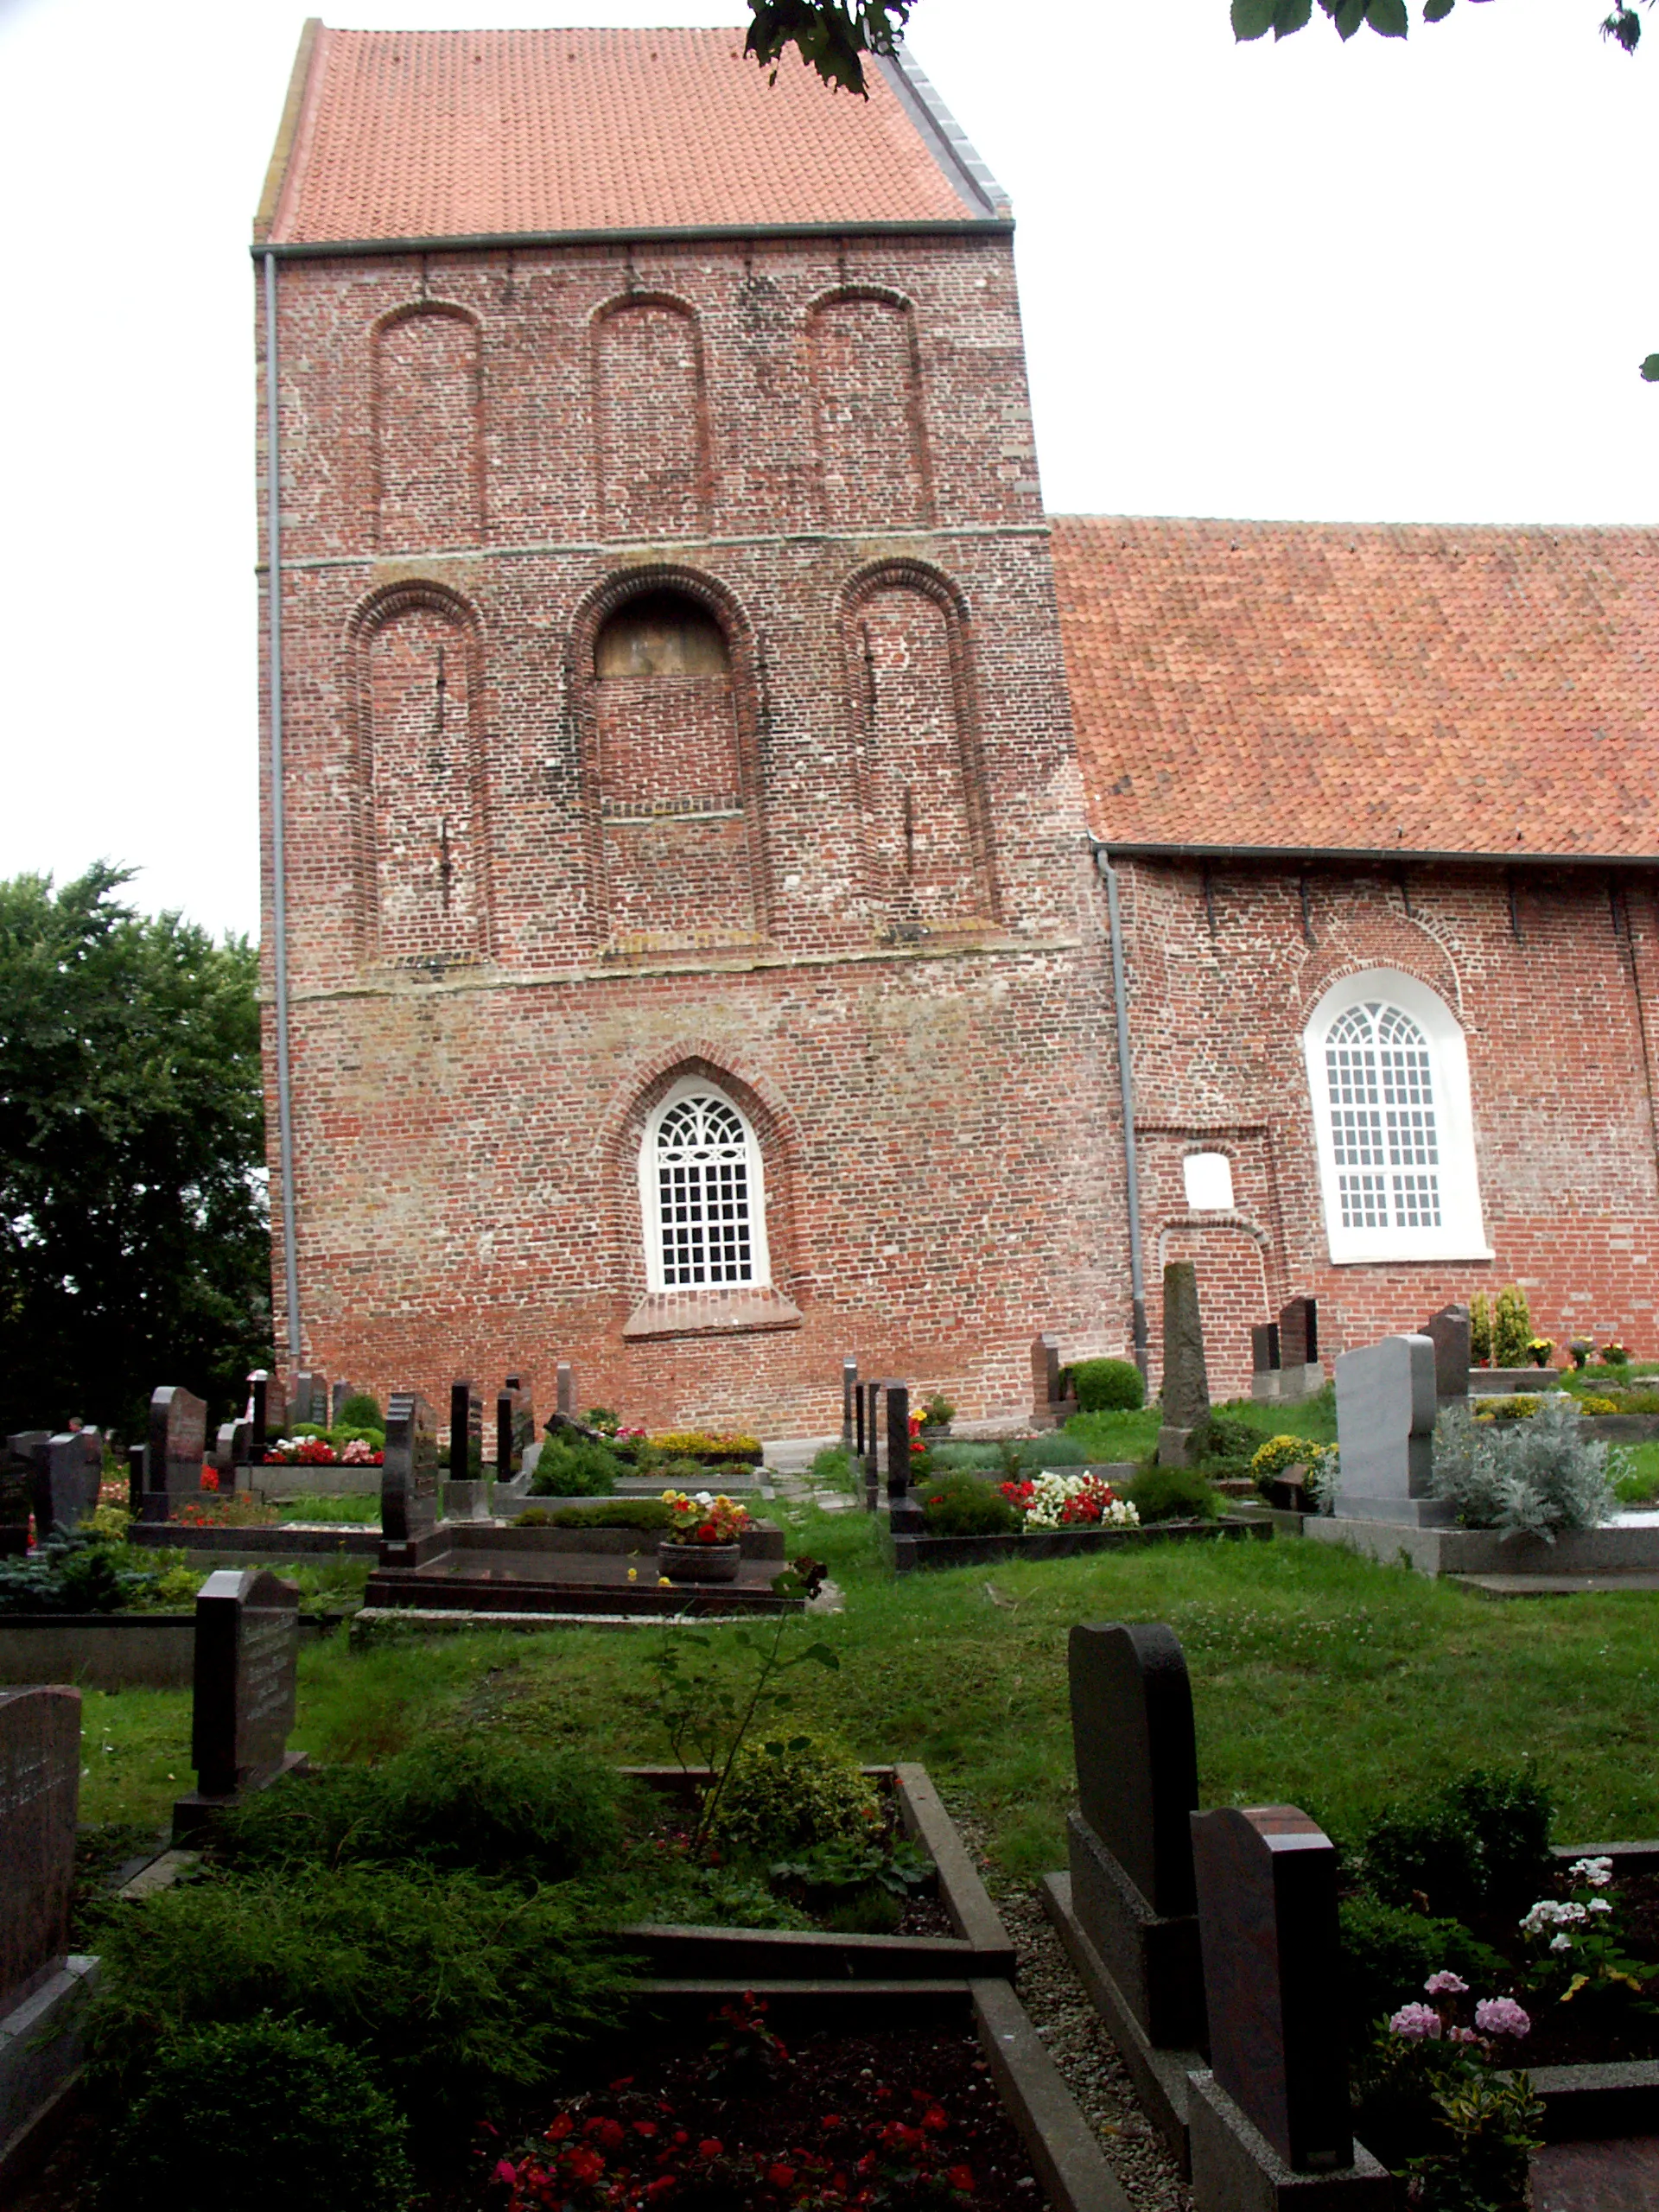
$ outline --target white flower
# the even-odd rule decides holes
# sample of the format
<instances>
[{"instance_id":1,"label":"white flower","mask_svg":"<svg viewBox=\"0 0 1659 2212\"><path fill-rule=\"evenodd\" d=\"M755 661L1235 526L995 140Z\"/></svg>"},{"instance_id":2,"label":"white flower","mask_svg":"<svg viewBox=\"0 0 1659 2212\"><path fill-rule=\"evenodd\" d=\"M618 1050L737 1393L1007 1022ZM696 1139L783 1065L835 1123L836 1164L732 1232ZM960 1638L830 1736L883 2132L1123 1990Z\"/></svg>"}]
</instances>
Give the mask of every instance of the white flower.
<instances>
[{"instance_id":1,"label":"white flower","mask_svg":"<svg viewBox=\"0 0 1659 2212\"><path fill-rule=\"evenodd\" d=\"M1606 1915L1612 1913L1613 1906L1611 1901L1601 1897L1596 1897L1589 1901L1586 1909L1589 1913Z\"/></svg>"},{"instance_id":2,"label":"white flower","mask_svg":"<svg viewBox=\"0 0 1659 2212\"><path fill-rule=\"evenodd\" d=\"M1587 1914L1586 1907L1573 1901L1546 1900L1536 1901L1519 1923L1522 1931L1529 1935L1541 1935L1547 1927L1579 1925L1586 1922Z\"/></svg>"},{"instance_id":3,"label":"white flower","mask_svg":"<svg viewBox=\"0 0 1659 2212\"><path fill-rule=\"evenodd\" d=\"M1581 1859L1573 1863L1569 1869L1569 1878L1594 1888L1604 1888L1611 1885L1612 1878L1612 1859L1604 1856Z\"/></svg>"},{"instance_id":4,"label":"white flower","mask_svg":"<svg viewBox=\"0 0 1659 2212\"><path fill-rule=\"evenodd\" d=\"M1571 1951L1573 1948L1573 1939L1565 1933L1560 1933L1553 1938L1548 1947L1552 1952L1561 1952Z\"/></svg>"}]
</instances>

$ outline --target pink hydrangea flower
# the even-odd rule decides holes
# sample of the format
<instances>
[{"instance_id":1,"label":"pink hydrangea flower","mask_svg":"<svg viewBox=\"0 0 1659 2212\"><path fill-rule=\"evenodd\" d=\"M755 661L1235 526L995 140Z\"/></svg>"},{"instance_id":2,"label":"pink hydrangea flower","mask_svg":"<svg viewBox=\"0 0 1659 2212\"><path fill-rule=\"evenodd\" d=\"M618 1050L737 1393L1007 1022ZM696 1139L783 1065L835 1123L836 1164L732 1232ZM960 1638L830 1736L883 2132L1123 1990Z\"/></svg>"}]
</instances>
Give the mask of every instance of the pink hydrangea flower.
<instances>
[{"instance_id":1,"label":"pink hydrangea flower","mask_svg":"<svg viewBox=\"0 0 1659 2212\"><path fill-rule=\"evenodd\" d=\"M1424 1985L1426 1993L1431 1996L1445 1994L1451 1995L1466 1993L1469 1985L1452 1970L1440 1970L1431 1975Z\"/></svg>"},{"instance_id":2,"label":"pink hydrangea flower","mask_svg":"<svg viewBox=\"0 0 1659 2212\"><path fill-rule=\"evenodd\" d=\"M1508 1996L1478 2000L1476 2008L1476 2024L1481 2033L1522 2037L1529 2034L1531 2024L1529 2016L1519 2004Z\"/></svg>"},{"instance_id":3,"label":"pink hydrangea flower","mask_svg":"<svg viewBox=\"0 0 1659 2212\"><path fill-rule=\"evenodd\" d=\"M1391 2031L1408 2040L1439 2039L1442 2033L1442 2023L1440 2014L1433 2007L1419 2003L1411 2003L1402 2007L1390 2018L1389 2024Z\"/></svg>"}]
</instances>

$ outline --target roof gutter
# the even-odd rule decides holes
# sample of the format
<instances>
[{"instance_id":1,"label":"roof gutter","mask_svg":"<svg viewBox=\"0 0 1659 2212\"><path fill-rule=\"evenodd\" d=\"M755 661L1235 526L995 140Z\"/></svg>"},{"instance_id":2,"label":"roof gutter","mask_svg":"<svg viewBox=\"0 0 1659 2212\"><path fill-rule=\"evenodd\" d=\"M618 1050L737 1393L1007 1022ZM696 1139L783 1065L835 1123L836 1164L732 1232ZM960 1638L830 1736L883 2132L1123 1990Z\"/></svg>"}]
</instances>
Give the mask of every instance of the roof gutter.
<instances>
[{"instance_id":1,"label":"roof gutter","mask_svg":"<svg viewBox=\"0 0 1659 2212\"><path fill-rule=\"evenodd\" d=\"M303 259L518 250L527 248L855 238L1008 236L1014 231L1012 218L990 217L899 221L857 221L584 229L357 239L251 242L249 250L255 258Z\"/></svg>"},{"instance_id":2,"label":"roof gutter","mask_svg":"<svg viewBox=\"0 0 1659 2212\"><path fill-rule=\"evenodd\" d=\"M1134 842L1096 839L1095 842L1115 859L1164 861L1252 862L1261 864L1320 864L1459 865L1511 869L1530 868L1659 870L1659 855L1513 852L1478 852L1411 848L1347 848Z\"/></svg>"},{"instance_id":3,"label":"roof gutter","mask_svg":"<svg viewBox=\"0 0 1659 2212\"><path fill-rule=\"evenodd\" d=\"M276 252L265 251L263 260L266 396L266 478L268 657L274 997L278 1116L280 1197L283 1241L287 1336L291 1371L297 1371L303 1361L297 1260L285 889L285 810L283 729L279 395Z\"/></svg>"}]
</instances>

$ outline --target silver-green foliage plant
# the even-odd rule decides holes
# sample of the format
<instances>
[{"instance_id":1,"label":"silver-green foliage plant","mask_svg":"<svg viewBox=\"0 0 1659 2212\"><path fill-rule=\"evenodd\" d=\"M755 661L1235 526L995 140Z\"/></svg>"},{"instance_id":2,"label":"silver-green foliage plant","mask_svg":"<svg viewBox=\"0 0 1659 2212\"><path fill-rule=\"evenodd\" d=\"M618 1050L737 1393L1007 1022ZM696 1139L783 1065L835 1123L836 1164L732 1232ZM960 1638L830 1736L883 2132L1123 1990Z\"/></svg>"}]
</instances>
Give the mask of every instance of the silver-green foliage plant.
<instances>
[{"instance_id":1,"label":"silver-green foliage plant","mask_svg":"<svg viewBox=\"0 0 1659 2212\"><path fill-rule=\"evenodd\" d=\"M1440 1417L1434 1440L1434 1495L1454 1504L1460 1525L1509 1535L1530 1535L1552 1543L1559 1532L1595 1528L1611 1518L1617 1509L1605 1442L1587 1440L1580 1429L1579 1408L1567 1392L1548 1394L1532 1419L1514 1424L1476 1423L1465 1408L1452 1408Z\"/></svg>"}]
</instances>

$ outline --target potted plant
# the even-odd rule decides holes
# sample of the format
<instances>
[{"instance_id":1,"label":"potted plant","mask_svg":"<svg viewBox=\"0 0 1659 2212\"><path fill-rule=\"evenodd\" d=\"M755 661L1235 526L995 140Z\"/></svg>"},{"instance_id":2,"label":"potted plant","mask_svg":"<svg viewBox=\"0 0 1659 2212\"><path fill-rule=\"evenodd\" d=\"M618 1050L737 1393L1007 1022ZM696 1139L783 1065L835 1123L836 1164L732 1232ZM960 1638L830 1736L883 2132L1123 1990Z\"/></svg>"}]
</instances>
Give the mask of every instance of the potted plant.
<instances>
[{"instance_id":1,"label":"potted plant","mask_svg":"<svg viewBox=\"0 0 1659 2212\"><path fill-rule=\"evenodd\" d=\"M919 1421L925 1442L929 1445L950 1439L956 1406L941 1393L936 1392L922 1405Z\"/></svg>"},{"instance_id":2,"label":"potted plant","mask_svg":"<svg viewBox=\"0 0 1659 2212\"><path fill-rule=\"evenodd\" d=\"M1630 1357L1627 1349L1618 1341L1615 1340L1603 1344L1599 1351L1602 1363L1609 1366L1620 1367L1627 1365Z\"/></svg>"},{"instance_id":3,"label":"potted plant","mask_svg":"<svg viewBox=\"0 0 1659 2212\"><path fill-rule=\"evenodd\" d=\"M1575 1369L1583 1370L1594 1346L1592 1341L1587 1339L1573 1339L1567 1347Z\"/></svg>"},{"instance_id":4,"label":"potted plant","mask_svg":"<svg viewBox=\"0 0 1659 2212\"><path fill-rule=\"evenodd\" d=\"M673 1582L731 1582L737 1579L741 1554L741 1537L752 1519L747 1509L723 1495L714 1496L706 1491L693 1495L671 1490L662 1492L662 1501L673 1516L673 1523L658 1542L658 1573Z\"/></svg>"},{"instance_id":5,"label":"potted plant","mask_svg":"<svg viewBox=\"0 0 1659 2212\"><path fill-rule=\"evenodd\" d=\"M1534 1337L1529 1340L1527 1347L1528 1353L1533 1365L1541 1370L1548 1364L1549 1357L1554 1347L1554 1340L1540 1337Z\"/></svg>"}]
</instances>

